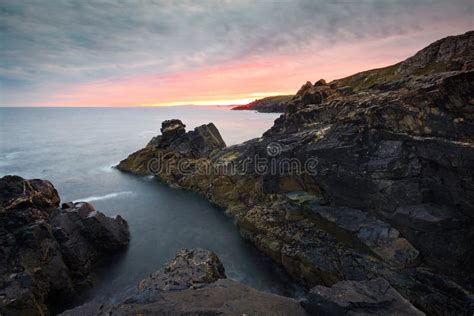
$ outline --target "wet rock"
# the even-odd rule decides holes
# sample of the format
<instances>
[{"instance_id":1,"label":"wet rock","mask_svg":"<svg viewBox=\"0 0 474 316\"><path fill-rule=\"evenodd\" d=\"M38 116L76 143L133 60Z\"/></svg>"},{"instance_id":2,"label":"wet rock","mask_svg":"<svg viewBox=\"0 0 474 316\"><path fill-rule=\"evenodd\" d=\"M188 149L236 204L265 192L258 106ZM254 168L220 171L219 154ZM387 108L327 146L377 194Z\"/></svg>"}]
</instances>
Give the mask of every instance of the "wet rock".
<instances>
[{"instance_id":1,"label":"wet rock","mask_svg":"<svg viewBox=\"0 0 474 316\"><path fill-rule=\"evenodd\" d=\"M0 314L48 314L48 304L54 304L72 297L89 282L88 278L93 264L106 254L124 248L128 243L128 226L122 218L112 219L94 210L92 206L86 203L67 203L59 210L59 195L50 182L38 179L26 180L17 176L4 176L0 182Z\"/></svg>"},{"instance_id":2,"label":"wet rock","mask_svg":"<svg viewBox=\"0 0 474 316\"><path fill-rule=\"evenodd\" d=\"M405 299L394 289L390 285L385 279L376 279L369 281L342 281L330 287L317 286L312 288L307 298L303 304L306 310L315 315L371 315L425 315L412 305Z\"/></svg>"}]
</instances>

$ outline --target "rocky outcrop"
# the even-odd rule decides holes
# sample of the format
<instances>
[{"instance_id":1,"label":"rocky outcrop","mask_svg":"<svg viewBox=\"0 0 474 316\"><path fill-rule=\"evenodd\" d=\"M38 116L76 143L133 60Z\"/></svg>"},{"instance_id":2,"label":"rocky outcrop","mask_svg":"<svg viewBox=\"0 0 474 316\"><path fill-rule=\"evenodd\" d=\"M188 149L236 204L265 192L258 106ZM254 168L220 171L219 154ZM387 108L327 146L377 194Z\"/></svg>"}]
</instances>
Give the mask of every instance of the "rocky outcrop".
<instances>
[{"instance_id":1,"label":"rocky outcrop","mask_svg":"<svg viewBox=\"0 0 474 316\"><path fill-rule=\"evenodd\" d=\"M270 315L306 315L305 311L297 301L277 295L261 292L226 278L222 264L216 255L212 252L200 249L186 250L179 251L175 258L161 269L140 282L135 293L120 303L113 305L90 303L65 312L62 315L135 315L148 314L171 315Z\"/></svg>"},{"instance_id":2,"label":"rocky outcrop","mask_svg":"<svg viewBox=\"0 0 474 316\"><path fill-rule=\"evenodd\" d=\"M141 281L138 287L139 292L150 291L170 291L181 290L189 288L198 288L206 284L212 283L220 279L226 278L224 267L217 256L212 252L207 251L200 249L196 249L189 251L185 249L178 252L173 260L166 264L164 268L151 275L148 278Z\"/></svg>"},{"instance_id":3,"label":"rocky outcrop","mask_svg":"<svg viewBox=\"0 0 474 316\"><path fill-rule=\"evenodd\" d=\"M0 314L5 315L27 314L32 315L48 314L48 306L73 297L80 290L91 282L89 275L94 264L106 254L124 249L128 245L129 236L127 223L119 216L112 219L97 211L89 203L66 203L59 209L60 197L50 182L38 179L26 180L17 176L7 176L0 178Z\"/></svg>"},{"instance_id":4,"label":"rocky outcrop","mask_svg":"<svg viewBox=\"0 0 474 316\"><path fill-rule=\"evenodd\" d=\"M152 173L157 173L154 169L164 167L159 163L165 163L164 159L168 160L172 158L185 157L195 159L206 157L217 151L226 147L226 145L215 125L211 123L197 127L194 130L186 132L184 124L178 119L163 121L161 129L162 134L152 138L146 147L131 155L126 159L122 160L117 167L120 170L132 172L136 174L146 175ZM150 165L154 161L159 165Z\"/></svg>"},{"instance_id":5,"label":"rocky outcrop","mask_svg":"<svg viewBox=\"0 0 474 316\"><path fill-rule=\"evenodd\" d=\"M232 110L253 110L258 112L267 113L282 113L286 111L287 102L292 99L293 95L283 95L279 96L275 96L267 97L260 99L254 101L248 104L233 107Z\"/></svg>"},{"instance_id":6,"label":"rocky outcrop","mask_svg":"<svg viewBox=\"0 0 474 316\"><path fill-rule=\"evenodd\" d=\"M180 154L192 157L199 157L207 155L216 149L221 149L227 146L226 145L219 132L213 123L211 123L197 127L192 131L186 133L184 124L180 120L174 119L173 120L163 121L161 130L162 134L151 140L150 144L157 147L171 150Z\"/></svg>"},{"instance_id":7,"label":"rocky outcrop","mask_svg":"<svg viewBox=\"0 0 474 316\"><path fill-rule=\"evenodd\" d=\"M287 110L263 136L240 145L228 147L199 157L151 145L131 155L119 165L122 170L144 174L149 161L168 153L164 161L170 168L160 169L154 174L170 184L199 192L224 209L234 218L243 236L285 268L295 278L310 288L319 285L329 287L342 281L367 281L383 278L398 292L423 312L436 315L473 313L474 239L474 109L474 72L470 63L473 57L472 50L474 31L442 40L419 52L417 56L431 56L432 46L440 49L435 60L443 61L442 67L429 68L432 58L427 57L428 63L409 61L326 83L323 79L314 84L306 83L288 104ZM185 159L185 173L180 167Z\"/></svg>"}]
</instances>

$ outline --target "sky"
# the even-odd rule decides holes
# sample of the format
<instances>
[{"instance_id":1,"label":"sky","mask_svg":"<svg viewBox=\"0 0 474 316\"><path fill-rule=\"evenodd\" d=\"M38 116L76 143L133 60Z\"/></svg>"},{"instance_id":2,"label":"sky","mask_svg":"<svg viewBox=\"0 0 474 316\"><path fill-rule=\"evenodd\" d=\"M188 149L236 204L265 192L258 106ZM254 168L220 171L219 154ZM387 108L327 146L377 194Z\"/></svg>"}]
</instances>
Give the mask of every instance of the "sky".
<instances>
[{"instance_id":1,"label":"sky","mask_svg":"<svg viewBox=\"0 0 474 316\"><path fill-rule=\"evenodd\" d=\"M149 106L191 104L202 105L225 104L243 104L265 96L295 93L304 82L323 78L329 81L361 71L386 66L405 59L435 40L474 29L474 0L441 1L437 0L351 0L331 1L323 0L181 1L137 0L133 1L29 0L0 0L0 106Z\"/></svg>"}]
</instances>

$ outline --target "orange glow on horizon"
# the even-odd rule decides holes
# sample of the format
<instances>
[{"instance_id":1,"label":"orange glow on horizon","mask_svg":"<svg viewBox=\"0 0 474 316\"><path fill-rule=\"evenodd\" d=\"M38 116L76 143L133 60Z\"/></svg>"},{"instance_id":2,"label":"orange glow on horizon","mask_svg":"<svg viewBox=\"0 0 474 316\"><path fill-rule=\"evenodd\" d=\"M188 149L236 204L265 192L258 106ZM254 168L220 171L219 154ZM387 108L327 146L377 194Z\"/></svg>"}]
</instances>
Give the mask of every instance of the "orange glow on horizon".
<instances>
[{"instance_id":1,"label":"orange glow on horizon","mask_svg":"<svg viewBox=\"0 0 474 316\"><path fill-rule=\"evenodd\" d=\"M276 95L293 94L308 80L312 82L323 78L329 81L362 71L387 66L400 61L416 52L412 47L398 45L401 37L389 37L382 40L342 44L320 50L307 50L289 55L280 54L249 58L218 65L210 66L176 73L139 75L63 86L43 100L40 100L32 105L39 106L163 106L188 105L238 105L250 103L256 99ZM416 43L422 48L424 44Z\"/></svg>"}]
</instances>

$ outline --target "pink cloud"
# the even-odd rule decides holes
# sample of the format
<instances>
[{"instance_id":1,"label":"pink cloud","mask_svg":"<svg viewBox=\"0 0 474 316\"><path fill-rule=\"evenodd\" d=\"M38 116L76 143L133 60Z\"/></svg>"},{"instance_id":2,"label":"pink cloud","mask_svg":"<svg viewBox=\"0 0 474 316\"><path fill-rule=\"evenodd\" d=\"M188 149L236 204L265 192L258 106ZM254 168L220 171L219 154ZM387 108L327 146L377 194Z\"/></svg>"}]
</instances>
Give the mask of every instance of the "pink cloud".
<instances>
[{"instance_id":1,"label":"pink cloud","mask_svg":"<svg viewBox=\"0 0 474 316\"><path fill-rule=\"evenodd\" d=\"M404 59L434 40L440 38L439 31L428 34L424 33L414 33L407 36L399 36L389 37L382 40L367 40L356 43L341 44L323 49L310 48L299 53L288 55L273 55L270 51L267 56L246 59L199 69L194 71L173 73L164 75L145 75L91 82L72 86L67 86L35 105L58 106L126 106L192 104L238 104L247 103L257 98L269 95L294 93L307 80L313 81L323 78L330 80L343 77L361 71L386 66Z\"/></svg>"}]
</instances>

